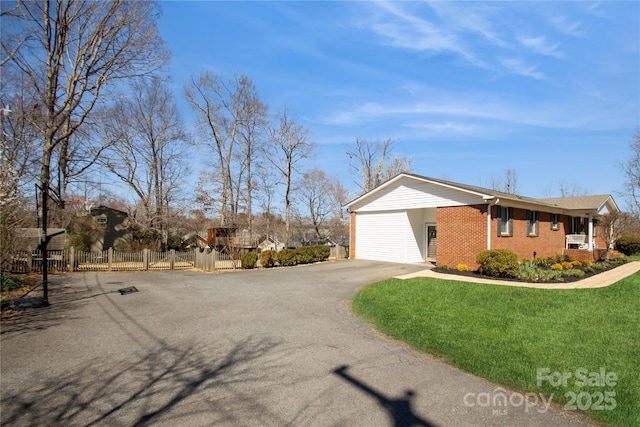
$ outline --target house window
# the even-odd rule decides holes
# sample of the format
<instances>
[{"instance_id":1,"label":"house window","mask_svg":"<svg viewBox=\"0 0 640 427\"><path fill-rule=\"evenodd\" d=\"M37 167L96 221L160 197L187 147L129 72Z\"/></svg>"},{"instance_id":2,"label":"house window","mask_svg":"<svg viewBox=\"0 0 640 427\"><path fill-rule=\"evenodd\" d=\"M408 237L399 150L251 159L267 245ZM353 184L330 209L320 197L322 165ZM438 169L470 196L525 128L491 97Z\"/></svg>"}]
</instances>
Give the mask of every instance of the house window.
<instances>
[{"instance_id":1,"label":"house window","mask_svg":"<svg viewBox=\"0 0 640 427\"><path fill-rule=\"evenodd\" d=\"M513 215L512 212L512 208L498 206L497 219L498 236L513 236L513 228L512 219Z\"/></svg>"},{"instance_id":2,"label":"house window","mask_svg":"<svg viewBox=\"0 0 640 427\"><path fill-rule=\"evenodd\" d=\"M559 230L560 226L560 215L558 214L551 214L551 229L555 231Z\"/></svg>"},{"instance_id":3,"label":"house window","mask_svg":"<svg viewBox=\"0 0 640 427\"><path fill-rule=\"evenodd\" d=\"M571 220L571 227L570 234L580 234L584 232L583 223L583 218L579 217L572 217Z\"/></svg>"},{"instance_id":4,"label":"house window","mask_svg":"<svg viewBox=\"0 0 640 427\"><path fill-rule=\"evenodd\" d=\"M527 236L534 237L538 236L539 225L538 216L538 212L529 210L527 212Z\"/></svg>"}]
</instances>

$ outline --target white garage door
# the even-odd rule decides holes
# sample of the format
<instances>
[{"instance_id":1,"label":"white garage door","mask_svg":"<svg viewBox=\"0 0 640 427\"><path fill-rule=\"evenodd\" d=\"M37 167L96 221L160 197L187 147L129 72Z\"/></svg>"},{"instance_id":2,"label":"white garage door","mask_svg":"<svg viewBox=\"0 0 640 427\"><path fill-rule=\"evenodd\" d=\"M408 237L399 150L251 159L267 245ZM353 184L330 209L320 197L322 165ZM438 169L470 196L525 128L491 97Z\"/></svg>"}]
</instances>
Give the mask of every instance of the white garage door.
<instances>
[{"instance_id":1,"label":"white garage door","mask_svg":"<svg viewBox=\"0 0 640 427\"><path fill-rule=\"evenodd\" d=\"M356 258L363 259L406 263L411 262L422 262L421 255L406 211L395 211L391 212L358 213L356 217Z\"/></svg>"}]
</instances>

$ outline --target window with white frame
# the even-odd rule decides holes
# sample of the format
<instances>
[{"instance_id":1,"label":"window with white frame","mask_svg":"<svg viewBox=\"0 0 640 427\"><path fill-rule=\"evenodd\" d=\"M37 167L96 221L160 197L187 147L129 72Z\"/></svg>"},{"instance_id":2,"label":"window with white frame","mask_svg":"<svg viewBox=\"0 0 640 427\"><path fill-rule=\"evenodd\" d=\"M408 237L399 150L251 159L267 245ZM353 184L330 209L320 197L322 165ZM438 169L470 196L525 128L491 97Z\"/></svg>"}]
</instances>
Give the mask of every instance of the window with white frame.
<instances>
[{"instance_id":1,"label":"window with white frame","mask_svg":"<svg viewBox=\"0 0 640 427\"><path fill-rule=\"evenodd\" d=\"M538 211L527 210L527 236L534 237L538 236L539 232Z\"/></svg>"},{"instance_id":2,"label":"window with white frame","mask_svg":"<svg viewBox=\"0 0 640 427\"><path fill-rule=\"evenodd\" d=\"M512 216L513 218L512 208L499 206L497 208L497 222L498 236L513 236L513 231Z\"/></svg>"},{"instance_id":3,"label":"window with white frame","mask_svg":"<svg viewBox=\"0 0 640 427\"><path fill-rule=\"evenodd\" d=\"M551 214L551 229L555 231L559 230L560 226L560 215L558 214Z\"/></svg>"}]
</instances>

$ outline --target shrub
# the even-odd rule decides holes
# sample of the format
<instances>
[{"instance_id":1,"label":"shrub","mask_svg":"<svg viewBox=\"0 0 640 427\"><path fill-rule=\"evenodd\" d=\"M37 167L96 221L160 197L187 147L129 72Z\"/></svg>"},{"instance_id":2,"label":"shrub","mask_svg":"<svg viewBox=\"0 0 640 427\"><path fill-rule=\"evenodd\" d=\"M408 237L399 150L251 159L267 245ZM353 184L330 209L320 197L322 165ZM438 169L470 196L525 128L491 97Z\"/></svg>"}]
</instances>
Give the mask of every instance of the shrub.
<instances>
[{"instance_id":1,"label":"shrub","mask_svg":"<svg viewBox=\"0 0 640 427\"><path fill-rule=\"evenodd\" d=\"M628 256L640 253L640 238L627 236L626 237L622 237L617 240L615 244L615 249L624 254Z\"/></svg>"},{"instance_id":2,"label":"shrub","mask_svg":"<svg viewBox=\"0 0 640 427\"><path fill-rule=\"evenodd\" d=\"M331 250L331 247L327 245L318 245L313 247L314 248L315 258L316 261L325 261L329 258Z\"/></svg>"},{"instance_id":3,"label":"shrub","mask_svg":"<svg viewBox=\"0 0 640 427\"><path fill-rule=\"evenodd\" d=\"M297 264L297 260L296 251L291 249L282 249L278 254L277 258L280 266L294 266Z\"/></svg>"},{"instance_id":4,"label":"shrub","mask_svg":"<svg viewBox=\"0 0 640 427\"><path fill-rule=\"evenodd\" d=\"M581 267L583 264L584 263L578 260L574 260L576 261L571 262L572 266L575 267Z\"/></svg>"},{"instance_id":5,"label":"shrub","mask_svg":"<svg viewBox=\"0 0 640 427\"><path fill-rule=\"evenodd\" d=\"M570 269L564 270L562 274L565 276L570 277L581 277L585 275L585 273L583 270L572 268L574 269Z\"/></svg>"},{"instance_id":6,"label":"shrub","mask_svg":"<svg viewBox=\"0 0 640 427\"><path fill-rule=\"evenodd\" d=\"M558 271L562 271L564 268L562 264L560 263L555 263L550 266L550 268L553 270Z\"/></svg>"},{"instance_id":7,"label":"shrub","mask_svg":"<svg viewBox=\"0 0 640 427\"><path fill-rule=\"evenodd\" d=\"M276 259L277 255L276 252L269 250L263 250L260 254L260 263L262 267L266 268L270 268L274 266L275 264Z\"/></svg>"},{"instance_id":8,"label":"shrub","mask_svg":"<svg viewBox=\"0 0 640 427\"><path fill-rule=\"evenodd\" d=\"M588 260L584 260L583 263L583 265L588 267L592 265L592 261Z\"/></svg>"},{"instance_id":9,"label":"shrub","mask_svg":"<svg viewBox=\"0 0 640 427\"><path fill-rule=\"evenodd\" d=\"M449 265L443 264L442 265L438 265L437 267L444 270L448 270L449 267L447 266Z\"/></svg>"},{"instance_id":10,"label":"shrub","mask_svg":"<svg viewBox=\"0 0 640 427\"><path fill-rule=\"evenodd\" d=\"M465 271L469 271L469 269L467 265L465 264L458 264L457 266L457 270L461 272Z\"/></svg>"},{"instance_id":11,"label":"shrub","mask_svg":"<svg viewBox=\"0 0 640 427\"><path fill-rule=\"evenodd\" d=\"M609 261L611 264L619 266L620 265L628 263L629 261L628 259L621 257L617 257L612 260Z\"/></svg>"},{"instance_id":12,"label":"shrub","mask_svg":"<svg viewBox=\"0 0 640 427\"><path fill-rule=\"evenodd\" d=\"M241 257L241 265L243 269L252 269L255 267L258 257L257 253L253 251L252 251L244 253Z\"/></svg>"},{"instance_id":13,"label":"shrub","mask_svg":"<svg viewBox=\"0 0 640 427\"><path fill-rule=\"evenodd\" d=\"M477 255L476 262L481 265L484 273L490 276L499 277L515 277L518 275L519 267L517 255L512 251L504 249L495 249L491 250L486 250Z\"/></svg>"},{"instance_id":14,"label":"shrub","mask_svg":"<svg viewBox=\"0 0 640 427\"><path fill-rule=\"evenodd\" d=\"M0 273L1 291L7 291L21 288L27 285L27 283L20 279L16 278L4 273Z\"/></svg>"},{"instance_id":15,"label":"shrub","mask_svg":"<svg viewBox=\"0 0 640 427\"><path fill-rule=\"evenodd\" d=\"M314 251L313 247L307 246L303 246L295 249L295 255L297 264L306 264L311 263L315 261L314 255Z\"/></svg>"},{"instance_id":16,"label":"shrub","mask_svg":"<svg viewBox=\"0 0 640 427\"><path fill-rule=\"evenodd\" d=\"M564 270L568 270L573 268L574 267L573 263L568 261L565 261L561 264Z\"/></svg>"},{"instance_id":17,"label":"shrub","mask_svg":"<svg viewBox=\"0 0 640 427\"><path fill-rule=\"evenodd\" d=\"M525 280L536 281L562 280L562 274L560 271L548 269L547 267L543 267L531 262L523 262L519 268L519 273L518 277Z\"/></svg>"}]
</instances>

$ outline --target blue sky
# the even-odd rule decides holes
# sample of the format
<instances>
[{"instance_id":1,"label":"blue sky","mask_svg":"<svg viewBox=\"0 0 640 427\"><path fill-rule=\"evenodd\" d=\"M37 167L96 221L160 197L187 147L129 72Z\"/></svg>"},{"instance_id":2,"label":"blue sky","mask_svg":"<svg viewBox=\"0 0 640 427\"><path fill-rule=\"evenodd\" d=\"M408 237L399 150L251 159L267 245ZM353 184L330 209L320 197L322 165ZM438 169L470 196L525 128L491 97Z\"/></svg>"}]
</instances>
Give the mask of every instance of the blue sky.
<instances>
[{"instance_id":1,"label":"blue sky","mask_svg":"<svg viewBox=\"0 0 640 427\"><path fill-rule=\"evenodd\" d=\"M569 2L434 2L298 1L274 2L162 1L164 15L160 23L161 34L172 52L171 70L177 97L181 97L183 85L191 76L208 69L228 79L235 73L248 75L273 113L286 107L298 122L309 129L318 148L316 159L308 165L343 177L347 187L355 187L346 161L345 148L359 137L372 140L392 138L396 143L396 154L412 158L414 173L473 185L490 186L492 177L504 175L508 167L517 172L519 193L533 197L554 196L553 189L563 182L593 194L611 193L623 208L623 197L618 195L625 180L619 165L630 155L629 144L640 121L640 1ZM190 118L186 104L181 104L184 116Z\"/></svg>"}]
</instances>

